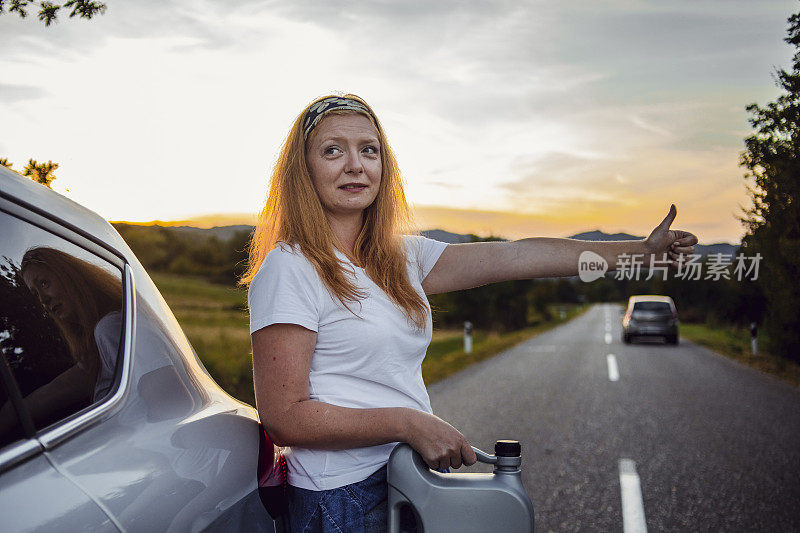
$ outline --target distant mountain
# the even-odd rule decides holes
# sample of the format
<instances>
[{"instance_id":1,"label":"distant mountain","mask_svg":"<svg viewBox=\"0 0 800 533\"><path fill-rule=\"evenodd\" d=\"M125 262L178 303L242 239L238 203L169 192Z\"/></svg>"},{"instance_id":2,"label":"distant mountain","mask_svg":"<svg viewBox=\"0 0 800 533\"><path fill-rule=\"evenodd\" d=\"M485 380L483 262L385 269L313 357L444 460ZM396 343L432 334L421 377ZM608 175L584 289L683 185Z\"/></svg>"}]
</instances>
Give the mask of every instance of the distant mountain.
<instances>
[{"instance_id":1,"label":"distant mountain","mask_svg":"<svg viewBox=\"0 0 800 533\"><path fill-rule=\"evenodd\" d=\"M613 241L640 240L645 238L645 236L637 236L625 233L608 234L598 230L594 230L573 235L566 238L578 240L593 241ZM421 234L429 238L440 241L450 243L456 243L471 242L472 236L448 232L436 229L422 231ZM695 245L695 253L704 256L718 253L735 255L740 246L727 243L715 243L708 245L703 245L699 244Z\"/></svg>"},{"instance_id":2,"label":"distant mountain","mask_svg":"<svg viewBox=\"0 0 800 533\"><path fill-rule=\"evenodd\" d=\"M208 228L199 228L191 226L171 226L169 229L185 235L198 235L213 236L223 241L231 239L236 233L243 231L252 232L255 226L245 225L232 225L230 226L220 226Z\"/></svg>"},{"instance_id":3,"label":"distant mountain","mask_svg":"<svg viewBox=\"0 0 800 533\"><path fill-rule=\"evenodd\" d=\"M703 256L714 254L720 254L731 255L733 258L739 251L740 245L734 245L727 243L716 243L708 245L695 245L695 252Z\"/></svg>"},{"instance_id":4,"label":"distant mountain","mask_svg":"<svg viewBox=\"0 0 800 533\"><path fill-rule=\"evenodd\" d=\"M639 237L625 233L607 234L599 230L595 230L588 232L581 233L568 237L569 239L596 241L612 241L635 240L643 239L645 237Z\"/></svg>"},{"instance_id":5,"label":"distant mountain","mask_svg":"<svg viewBox=\"0 0 800 533\"><path fill-rule=\"evenodd\" d=\"M636 236L625 233L607 234L599 230L582 233L567 237L571 239L593 241L613 241L636 240L644 239L646 236ZM740 245L736 245L727 243L715 243L708 245L699 244L695 245L695 253L704 256L720 253L725 254L735 255Z\"/></svg>"},{"instance_id":6,"label":"distant mountain","mask_svg":"<svg viewBox=\"0 0 800 533\"><path fill-rule=\"evenodd\" d=\"M200 228L192 226L164 226L169 230L185 235L196 236L213 236L222 241L229 240L237 233L243 231L253 232L254 226L241 224L240 225L220 226L208 228ZM578 233L566 238L590 241L613 241L636 240L644 239L644 236L637 236L625 233L608 234L598 230ZM422 235L435 240L452 244L472 242L475 236L470 234L460 234L438 229L420 231ZM715 243L707 245L695 244L695 252L702 256L718 253L736 255L739 245L726 243Z\"/></svg>"},{"instance_id":7,"label":"distant mountain","mask_svg":"<svg viewBox=\"0 0 800 533\"><path fill-rule=\"evenodd\" d=\"M430 230L426 230L419 232L424 236L434 240L451 244L463 243L468 242L472 242L472 236L448 232L440 229L434 229Z\"/></svg>"}]
</instances>

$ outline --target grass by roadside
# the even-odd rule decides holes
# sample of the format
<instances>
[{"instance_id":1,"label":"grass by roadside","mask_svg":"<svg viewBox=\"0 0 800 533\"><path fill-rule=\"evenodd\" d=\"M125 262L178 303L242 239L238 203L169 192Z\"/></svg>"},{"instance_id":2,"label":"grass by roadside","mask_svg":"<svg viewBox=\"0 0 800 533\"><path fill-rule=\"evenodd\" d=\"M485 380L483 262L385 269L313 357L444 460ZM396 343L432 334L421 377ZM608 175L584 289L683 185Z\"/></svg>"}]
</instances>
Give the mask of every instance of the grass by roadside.
<instances>
[{"instance_id":1,"label":"grass by roadside","mask_svg":"<svg viewBox=\"0 0 800 533\"><path fill-rule=\"evenodd\" d=\"M548 321L543 321L532 327L516 331L505 333L478 331L473 333L473 351L469 354L465 353L463 347L463 331L439 332L434 332L434 336L422 365L423 379L427 385L437 382L477 362L487 359L532 337L580 315L588 309L590 305L575 305L566 307L565 318L561 318L555 306L550 310L554 318Z\"/></svg>"},{"instance_id":2,"label":"grass by roadside","mask_svg":"<svg viewBox=\"0 0 800 533\"><path fill-rule=\"evenodd\" d=\"M681 324L680 329L681 336L737 361L777 377L795 386L800 386L800 365L786 359L765 352L761 346L765 345L763 334L759 334L759 341L758 356L752 356L750 335L748 330L738 328L718 326L712 326L704 324Z\"/></svg>"},{"instance_id":3,"label":"grass by roadside","mask_svg":"<svg viewBox=\"0 0 800 533\"><path fill-rule=\"evenodd\" d=\"M252 377L251 347L249 332L249 318L246 308L246 292L235 288L211 283L201 279L165 274L152 274L152 278L169 305L199 357L219 385L237 399L255 405Z\"/></svg>"},{"instance_id":4,"label":"grass by roadside","mask_svg":"<svg viewBox=\"0 0 800 533\"><path fill-rule=\"evenodd\" d=\"M252 364L248 314L246 310L246 293L235 288L211 283L201 279L167 274L153 274L152 278L165 298L204 365L220 386L237 399L255 405L252 377ZM430 385L476 362L486 359L535 335L573 318L586 310L589 306L566 306L566 316L562 320L555 306L551 311L555 318L526 329L507 333L488 332L479 330L473 331L473 352L466 355L463 350L463 332L459 330L435 330L422 368L425 382Z\"/></svg>"}]
</instances>

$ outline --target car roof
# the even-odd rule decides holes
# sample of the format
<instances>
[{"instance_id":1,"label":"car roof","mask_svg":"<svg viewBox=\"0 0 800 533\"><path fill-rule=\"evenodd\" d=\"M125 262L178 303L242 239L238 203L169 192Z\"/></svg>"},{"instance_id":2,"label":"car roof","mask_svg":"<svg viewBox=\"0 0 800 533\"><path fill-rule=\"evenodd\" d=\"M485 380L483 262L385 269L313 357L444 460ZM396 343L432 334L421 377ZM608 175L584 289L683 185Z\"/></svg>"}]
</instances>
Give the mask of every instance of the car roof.
<instances>
[{"instance_id":1,"label":"car roof","mask_svg":"<svg viewBox=\"0 0 800 533\"><path fill-rule=\"evenodd\" d=\"M70 199L54 191L47 187L0 165L0 196L39 214L49 219L53 219L82 233L87 234L94 240L103 243L108 247L130 257L132 253L125 242L114 228L103 217Z\"/></svg>"},{"instance_id":2,"label":"car roof","mask_svg":"<svg viewBox=\"0 0 800 533\"><path fill-rule=\"evenodd\" d=\"M672 297L661 295L636 295L630 297L629 301L630 303L642 301L655 301L662 302L673 303Z\"/></svg>"}]
</instances>

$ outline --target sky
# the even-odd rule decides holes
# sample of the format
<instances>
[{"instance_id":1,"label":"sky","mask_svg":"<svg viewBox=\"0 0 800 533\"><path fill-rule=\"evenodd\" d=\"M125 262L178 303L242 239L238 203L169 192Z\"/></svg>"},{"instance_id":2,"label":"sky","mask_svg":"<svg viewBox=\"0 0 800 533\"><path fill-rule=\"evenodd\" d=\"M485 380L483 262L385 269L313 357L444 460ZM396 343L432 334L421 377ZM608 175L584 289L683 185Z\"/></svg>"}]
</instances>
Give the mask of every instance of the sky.
<instances>
[{"instance_id":1,"label":"sky","mask_svg":"<svg viewBox=\"0 0 800 533\"><path fill-rule=\"evenodd\" d=\"M784 41L788 18L799 6L791 0L713 0L431 1L427 0L355 2L106 0L107 12L89 21L62 16L49 28L35 18L0 14L0 152L21 169L29 158L60 163L52 188L112 220L249 221L264 204L271 168L294 118L312 99L329 93L352 92L366 99L379 117L396 154L420 227L519 238L527 236L564 236L596 229L646 235L665 217L671 202L679 209L673 228L693 231L701 243L738 242L745 231L736 217L749 202L739 158L750 130L746 104L765 104L780 94L774 83L775 68L789 66L793 50Z\"/></svg>"}]
</instances>

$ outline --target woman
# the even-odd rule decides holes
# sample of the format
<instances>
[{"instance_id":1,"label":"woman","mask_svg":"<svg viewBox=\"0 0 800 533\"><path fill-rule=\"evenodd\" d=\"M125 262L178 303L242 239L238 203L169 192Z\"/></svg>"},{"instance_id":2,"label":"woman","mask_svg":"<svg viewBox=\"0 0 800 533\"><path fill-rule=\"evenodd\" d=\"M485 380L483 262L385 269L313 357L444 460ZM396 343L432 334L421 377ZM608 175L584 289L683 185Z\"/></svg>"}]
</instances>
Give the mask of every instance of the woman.
<instances>
[{"instance_id":1,"label":"woman","mask_svg":"<svg viewBox=\"0 0 800 533\"><path fill-rule=\"evenodd\" d=\"M268 197L251 243L249 268L241 282L249 287L256 401L261 419L273 441L287 448L290 520L292 531L376 531L386 527L386 462L396 442L408 442L432 468L456 468L477 461L474 452L462 434L432 413L419 368L432 335L430 308L424 295L464 289L511 279L577 275L579 253L588 249L604 257L612 270L620 253L670 253L673 260L681 253L691 253L697 237L687 232L669 230L675 208L644 242L593 242L540 238L516 241L449 245L418 236L402 235L410 220L398 168L380 123L369 106L355 95L323 97L311 103L295 120L275 165Z\"/></svg>"},{"instance_id":2,"label":"woman","mask_svg":"<svg viewBox=\"0 0 800 533\"><path fill-rule=\"evenodd\" d=\"M20 270L24 283L37 298L47 314L53 319L69 349L74 365L47 384L35 390L25 398L35 419L41 426L56 418L62 409L75 410L99 400L109 392L113 383L121 326L122 287L121 280L103 269L57 249L46 247L29 249L21 259Z\"/></svg>"}]
</instances>

